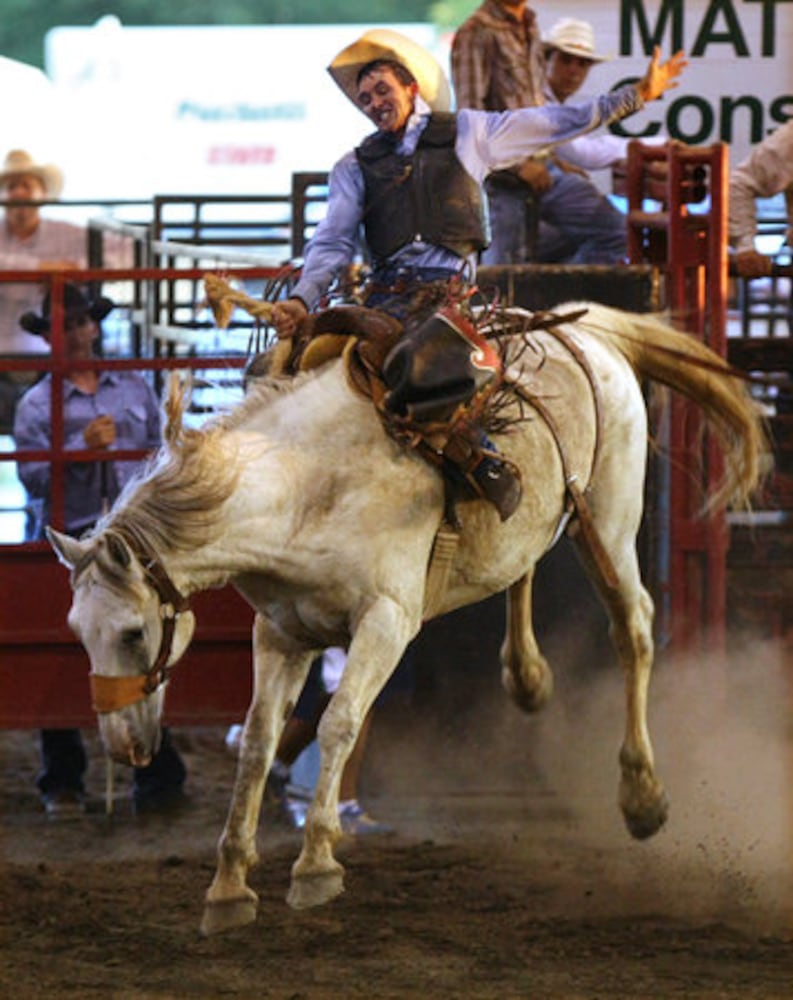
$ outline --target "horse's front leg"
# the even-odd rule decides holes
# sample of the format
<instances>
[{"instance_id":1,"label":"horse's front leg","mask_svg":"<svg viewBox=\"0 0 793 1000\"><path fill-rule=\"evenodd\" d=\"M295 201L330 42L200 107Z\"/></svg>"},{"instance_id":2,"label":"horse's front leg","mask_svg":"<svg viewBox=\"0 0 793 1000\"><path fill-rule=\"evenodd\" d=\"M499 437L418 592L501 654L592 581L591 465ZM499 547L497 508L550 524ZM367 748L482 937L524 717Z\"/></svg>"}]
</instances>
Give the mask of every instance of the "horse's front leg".
<instances>
[{"instance_id":1,"label":"horse's front leg","mask_svg":"<svg viewBox=\"0 0 793 1000\"><path fill-rule=\"evenodd\" d=\"M382 598L368 612L356 630L349 649L348 658L341 682L324 713L317 733L320 750L320 769L312 803L306 818L302 850L292 869L292 879L287 901L292 907L300 909L323 904L343 892L344 869L334 857L333 848L340 835L338 801L342 770L354 746L365 718L375 699L397 664L413 632L403 611L389 599Z\"/></svg>"},{"instance_id":2,"label":"horse's front leg","mask_svg":"<svg viewBox=\"0 0 793 1000\"><path fill-rule=\"evenodd\" d=\"M249 923L255 920L258 898L247 884L247 873L257 863L256 836L264 786L285 721L295 703L306 677L311 659L311 653L284 656L268 648L263 624L257 616L254 628L254 689L244 728L231 803L226 823L218 845L218 863L214 878L206 894L201 931L205 936Z\"/></svg>"},{"instance_id":3,"label":"horse's front leg","mask_svg":"<svg viewBox=\"0 0 793 1000\"><path fill-rule=\"evenodd\" d=\"M523 710L529 712L538 711L549 700L553 691L553 675L537 644L533 626L532 600L533 568L507 590L506 632L500 653L502 668L502 685L515 703Z\"/></svg>"}]
</instances>

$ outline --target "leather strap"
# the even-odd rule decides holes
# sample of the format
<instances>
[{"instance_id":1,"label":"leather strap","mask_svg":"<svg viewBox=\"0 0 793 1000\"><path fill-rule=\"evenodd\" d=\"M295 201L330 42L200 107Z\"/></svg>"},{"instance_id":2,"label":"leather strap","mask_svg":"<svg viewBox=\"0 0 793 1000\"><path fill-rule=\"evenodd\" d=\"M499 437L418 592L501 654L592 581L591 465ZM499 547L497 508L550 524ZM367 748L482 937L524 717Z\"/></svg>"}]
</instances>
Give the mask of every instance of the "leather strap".
<instances>
[{"instance_id":1,"label":"leather strap","mask_svg":"<svg viewBox=\"0 0 793 1000\"><path fill-rule=\"evenodd\" d=\"M174 634L179 616L189 608L189 599L178 590L159 559L136 538L122 529L112 528L107 531L114 532L129 548L138 560L149 583L157 594L160 601L161 634L158 652L153 663L145 673L134 675L104 675L91 672L90 680L94 709L100 713L115 711L142 700L167 681L169 675L168 664L172 651Z\"/></svg>"},{"instance_id":2,"label":"leather strap","mask_svg":"<svg viewBox=\"0 0 793 1000\"><path fill-rule=\"evenodd\" d=\"M423 611L424 622L430 619L437 613L447 589L450 572L458 546L459 534L449 523L444 521L439 528L435 537L426 578Z\"/></svg>"},{"instance_id":3,"label":"leather strap","mask_svg":"<svg viewBox=\"0 0 793 1000\"><path fill-rule=\"evenodd\" d=\"M561 434L551 413L543 401L515 379L505 379L521 397L534 408L551 432L561 461L566 491L576 516L566 529L571 538L580 532L594 563L604 582L610 589L617 589L619 579L611 559L600 538L591 515L585 494L589 484L582 489L578 475L571 470L568 456ZM562 343L586 374L592 390L595 405L596 421L596 434L592 465L594 470L602 436L602 402L593 372L585 355L570 338L557 328L550 325L546 329Z\"/></svg>"}]
</instances>

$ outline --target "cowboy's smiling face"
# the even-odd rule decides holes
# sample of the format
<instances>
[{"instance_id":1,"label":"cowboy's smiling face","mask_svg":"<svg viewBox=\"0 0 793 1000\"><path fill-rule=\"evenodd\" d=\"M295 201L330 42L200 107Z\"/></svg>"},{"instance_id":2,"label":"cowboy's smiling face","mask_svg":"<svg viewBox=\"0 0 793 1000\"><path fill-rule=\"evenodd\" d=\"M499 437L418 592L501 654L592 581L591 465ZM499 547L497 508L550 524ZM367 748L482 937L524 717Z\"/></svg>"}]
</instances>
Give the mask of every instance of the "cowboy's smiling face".
<instances>
[{"instance_id":1,"label":"cowboy's smiling face","mask_svg":"<svg viewBox=\"0 0 793 1000\"><path fill-rule=\"evenodd\" d=\"M379 67L365 74L359 81L356 97L357 105L375 125L379 131L394 133L404 128L413 110L418 87L416 83L405 84L399 81L391 68Z\"/></svg>"}]
</instances>

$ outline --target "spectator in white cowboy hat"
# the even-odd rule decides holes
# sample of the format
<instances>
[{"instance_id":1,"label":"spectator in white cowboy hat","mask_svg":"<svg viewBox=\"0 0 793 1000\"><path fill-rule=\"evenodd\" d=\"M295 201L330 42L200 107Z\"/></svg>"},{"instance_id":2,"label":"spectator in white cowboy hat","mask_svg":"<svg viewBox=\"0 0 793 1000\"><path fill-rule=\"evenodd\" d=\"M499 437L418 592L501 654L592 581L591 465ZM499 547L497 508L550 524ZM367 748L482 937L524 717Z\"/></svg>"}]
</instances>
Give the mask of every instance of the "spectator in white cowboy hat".
<instances>
[{"instance_id":1,"label":"spectator in white cowboy hat","mask_svg":"<svg viewBox=\"0 0 793 1000\"><path fill-rule=\"evenodd\" d=\"M86 228L68 222L43 216L37 202L54 201L60 197L65 182L59 166L40 162L28 151L13 148L6 156L0 172L0 198L6 201L29 201L35 204L7 205L0 224L0 271L21 270L46 271L86 267L88 260L88 242ZM40 302L42 291L38 284L1 282L0 287L0 355L12 356L48 353L49 347L42 338L33 336L19 325L19 317ZM14 408L21 393L36 377L30 372L0 372L0 431L10 428ZM105 264L111 266L132 265L132 253L129 241L115 237L107 246L108 254Z\"/></svg>"},{"instance_id":2,"label":"spectator in white cowboy hat","mask_svg":"<svg viewBox=\"0 0 793 1000\"><path fill-rule=\"evenodd\" d=\"M0 267L4 270L49 270L86 266L86 234L83 228L67 222L43 217L38 204L6 206L0 232ZM31 154L23 150L12 150L7 155L0 174L0 188L4 200L39 202L59 199L63 187L63 175L56 165L37 162ZM0 351L5 354L46 353L48 349L46 343L21 328L17 320L26 310L33 308L41 299L41 290L34 284L0 286Z\"/></svg>"},{"instance_id":3,"label":"spectator in white cowboy hat","mask_svg":"<svg viewBox=\"0 0 793 1000\"><path fill-rule=\"evenodd\" d=\"M521 264L531 260L548 263L611 264L625 261L627 250L627 232L624 218L610 200L580 171L584 164L574 161L575 149L570 147L564 159L550 144L527 150L524 159L492 174L486 182L494 239L482 258L485 264ZM544 79L538 88L534 74L526 74L526 65L536 65L539 46L541 63L546 50L527 26L537 21L524 1L486 0L458 29L452 45L452 71L458 107L502 111L518 108L543 107L547 111L566 100L554 94ZM601 61L582 22L568 22L559 34L585 50L591 61ZM537 233L529 222L529 213L540 221Z\"/></svg>"},{"instance_id":4,"label":"spectator in white cowboy hat","mask_svg":"<svg viewBox=\"0 0 793 1000\"><path fill-rule=\"evenodd\" d=\"M562 103L579 90L584 83L592 66L608 60L610 57L596 51L594 27L588 22L571 18L561 18L543 36L543 47L546 63L546 81L556 102Z\"/></svg>"},{"instance_id":5,"label":"spectator in white cowboy hat","mask_svg":"<svg viewBox=\"0 0 793 1000\"><path fill-rule=\"evenodd\" d=\"M328 71L344 93L374 124L377 130L335 165L330 176L328 210L308 246L300 279L288 300L277 304L273 321L279 336L291 336L355 256L361 227L373 266L372 281L380 290L378 298L368 297L367 304L399 315L404 290L429 281L443 281L474 270L478 253L488 244L489 232L481 184L490 172L518 163L529 154L583 134L606 121L624 118L671 88L686 63L682 52L662 64L657 48L642 80L584 104L521 109L501 114L466 109L447 115L451 97L444 72L428 52L398 32L375 28L345 48L332 62ZM469 468L483 495L496 506L503 520L510 515L520 497L519 486L506 462L495 460Z\"/></svg>"},{"instance_id":6,"label":"spectator in white cowboy hat","mask_svg":"<svg viewBox=\"0 0 793 1000\"><path fill-rule=\"evenodd\" d=\"M544 93L548 104L562 104L579 91L586 81L592 67L612 57L596 52L594 29L589 22L564 17L556 22L543 37L546 74ZM628 139L606 132L598 132L598 134L582 136L558 148L555 152L559 159L587 171L611 167L627 158Z\"/></svg>"}]
</instances>

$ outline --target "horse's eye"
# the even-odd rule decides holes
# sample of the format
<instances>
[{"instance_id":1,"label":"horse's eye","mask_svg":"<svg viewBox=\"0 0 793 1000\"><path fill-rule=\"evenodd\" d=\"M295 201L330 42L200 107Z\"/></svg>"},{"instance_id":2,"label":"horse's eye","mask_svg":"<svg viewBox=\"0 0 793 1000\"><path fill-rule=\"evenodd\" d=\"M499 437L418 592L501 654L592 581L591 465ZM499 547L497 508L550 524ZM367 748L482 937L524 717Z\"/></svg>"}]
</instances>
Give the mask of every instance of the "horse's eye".
<instances>
[{"instance_id":1,"label":"horse's eye","mask_svg":"<svg viewBox=\"0 0 793 1000\"><path fill-rule=\"evenodd\" d=\"M127 647L134 647L143 642L143 630L139 628L123 630L121 637L122 644Z\"/></svg>"}]
</instances>

